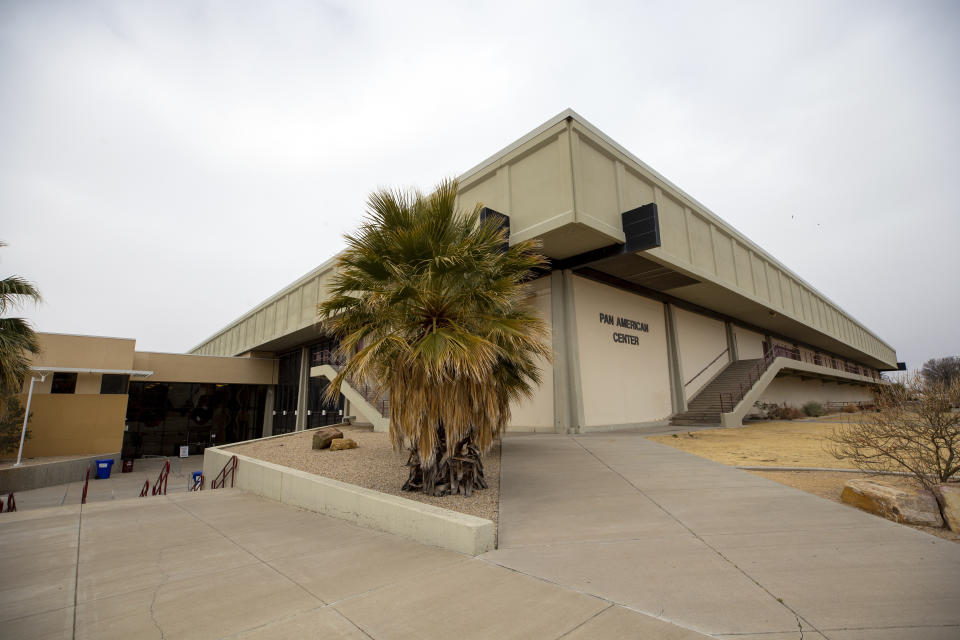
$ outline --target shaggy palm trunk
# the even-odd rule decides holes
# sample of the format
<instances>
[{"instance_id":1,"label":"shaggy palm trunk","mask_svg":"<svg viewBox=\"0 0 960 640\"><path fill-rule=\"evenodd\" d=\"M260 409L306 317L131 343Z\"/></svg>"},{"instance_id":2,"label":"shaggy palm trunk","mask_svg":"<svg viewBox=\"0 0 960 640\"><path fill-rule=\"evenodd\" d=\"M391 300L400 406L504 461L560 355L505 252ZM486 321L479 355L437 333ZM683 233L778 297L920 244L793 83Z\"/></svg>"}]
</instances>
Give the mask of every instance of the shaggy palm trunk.
<instances>
[{"instance_id":1,"label":"shaggy palm trunk","mask_svg":"<svg viewBox=\"0 0 960 640\"><path fill-rule=\"evenodd\" d=\"M429 496L437 496L462 494L468 497L476 490L488 488L484 476L480 450L471 441L471 437L467 436L456 444L452 456L447 456L446 435L443 424L437 426L437 447L434 455L435 465L425 469L416 448L411 449L407 465L410 469L409 478L401 488L405 491L422 491Z\"/></svg>"}]
</instances>

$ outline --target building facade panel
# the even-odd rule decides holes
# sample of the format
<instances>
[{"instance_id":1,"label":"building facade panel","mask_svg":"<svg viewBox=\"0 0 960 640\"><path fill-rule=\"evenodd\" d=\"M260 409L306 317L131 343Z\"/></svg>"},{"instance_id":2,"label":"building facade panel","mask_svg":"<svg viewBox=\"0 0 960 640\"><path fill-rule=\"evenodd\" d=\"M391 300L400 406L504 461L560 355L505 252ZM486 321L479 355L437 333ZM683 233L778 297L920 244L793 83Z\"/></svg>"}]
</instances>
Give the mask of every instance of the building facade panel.
<instances>
[{"instance_id":1,"label":"building facade panel","mask_svg":"<svg viewBox=\"0 0 960 640\"><path fill-rule=\"evenodd\" d=\"M681 309L676 309L675 313L677 326L681 367L686 398L691 399L708 382L729 363L729 356L725 353L727 346L725 322Z\"/></svg>"},{"instance_id":2,"label":"building facade panel","mask_svg":"<svg viewBox=\"0 0 960 640\"><path fill-rule=\"evenodd\" d=\"M541 360L541 383L531 399L513 403L511 407L511 420L508 430L513 431L554 431L554 391L553 368L549 362ZM531 305L540 317L552 328L553 321L552 316L551 282L549 277L542 277L531 283L532 294Z\"/></svg>"},{"instance_id":3,"label":"building facade panel","mask_svg":"<svg viewBox=\"0 0 960 640\"><path fill-rule=\"evenodd\" d=\"M671 414L671 396L667 357L666 330L663 303L582 278L574 277L574 294L585 431L595 428L660 421ZM634 322L648 326L646 331L636 329Z\"/></svg>"}]
</instances>

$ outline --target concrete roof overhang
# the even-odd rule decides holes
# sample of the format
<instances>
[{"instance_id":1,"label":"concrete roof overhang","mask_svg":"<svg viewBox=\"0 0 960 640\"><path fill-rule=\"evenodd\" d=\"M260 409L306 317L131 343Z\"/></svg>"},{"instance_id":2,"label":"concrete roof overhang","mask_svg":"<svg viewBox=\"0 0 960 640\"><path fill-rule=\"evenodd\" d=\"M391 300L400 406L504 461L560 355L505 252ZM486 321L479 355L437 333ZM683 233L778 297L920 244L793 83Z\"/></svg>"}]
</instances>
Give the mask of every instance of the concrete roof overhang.
<instances>
[{"instance_id":1,"label":"concrete roof overhang","mask_svg":"<svg viewBox=\"0 0 960 640\"><path fill-rule=\"evenodd\" d=\"M511 242L537 238L542 244L542 251L557 263L572 262L627 283L655 291L774 334L882 369L896 369L896 351L780 262L574 112L568 109L461 176L460 205L471 206L477 202L509 217ZM656 212L658 243L641 251L625 251L623 213L651 204Z\"/></svg>"}]
</instances>

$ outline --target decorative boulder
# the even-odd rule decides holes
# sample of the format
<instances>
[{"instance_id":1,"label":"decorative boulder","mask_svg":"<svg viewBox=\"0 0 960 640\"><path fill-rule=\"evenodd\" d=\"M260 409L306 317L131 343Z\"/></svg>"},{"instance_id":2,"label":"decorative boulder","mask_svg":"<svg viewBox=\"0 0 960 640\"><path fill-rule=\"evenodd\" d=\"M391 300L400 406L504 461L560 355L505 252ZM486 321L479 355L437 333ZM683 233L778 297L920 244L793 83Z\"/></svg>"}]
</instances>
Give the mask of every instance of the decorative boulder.
<instances>
[{"instance_id":1,"label":"decorative boulder","mask_svg":"<svg viewBox=\"0 0 960 640\"><path fill-rule=\"evenodd\" d=\"M943 511L947 524L952 531L960 533L960 485L947 485L946 484L938 486L938 492L941 498L943 506Z\"/></svg>"},{"instance_id":2,"label":"decorative boulder","mask_svg":"<svg viewBox=\"0 0 960 640\"><path fill-rule=\"evenodd\" d=\"M873 480L855 479L847 482L841 495L843 501L875 514L900 523L937 527L943 527L943 522L935 497L931 493L906 490L885 485Z\"/></svg>"},{"instance_id":3,"label":"decorative boulder","mask_svg":"<svg viewBox=\"0 0 960 640\"><path fill-rule=\"evenodd\" d=\"M330 447L331 451L349 449L357 448L358 444L354 440L347 438L337 438L330 443Z\"/></svg>"},{"instance_id":4,"label":"decorative boulder","mask_svg":"<svg viewBox=\"0 0 960 640\"><path fill-rule=\"evenodd\" d=\"M317 430L313 435L312 448L316 450L330 447L332 441L344 437L341 431L332 427L328 427Z\"/></svg>"}]
</instances>

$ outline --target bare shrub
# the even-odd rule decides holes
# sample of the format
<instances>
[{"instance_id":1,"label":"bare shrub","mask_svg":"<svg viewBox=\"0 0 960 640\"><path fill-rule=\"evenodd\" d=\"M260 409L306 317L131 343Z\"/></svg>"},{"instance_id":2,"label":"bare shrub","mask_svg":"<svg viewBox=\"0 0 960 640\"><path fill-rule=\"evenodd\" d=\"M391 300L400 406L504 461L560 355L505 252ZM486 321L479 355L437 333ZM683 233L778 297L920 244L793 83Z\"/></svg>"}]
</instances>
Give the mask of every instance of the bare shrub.
<instances>
[{"instance_id":1,"label":"bare shrub","mask_svg":"<svg viewBox=\"0 0 960 640\"><path fill-rule=\"evenodd\" d=\"M876 413L862 413L857 419L834 429L828 440L827 451L840 460L849 460L859 469L866 472L893 471L907 472L919 486L930 491L936 496L942 510L942 500L935 488L948 481L960 472L960 413L951 408L960 401L960 379L949 381L931 381L919 375L904 378L901 384L885 384L876 391Z\"/></svg>"},{"instance_id":2,"label":"bare shrub","mask_svg":"<svg viewBox=\"0 0 960 640\"><path fill-rule=\"evenodd\" d=\"M803 404L803 412L808 416L813 417L817 417L825 415L826 411L821 403L815 401L811 401Z\"/></svg>"},{"instance_id":3,"label":"bare shrub","mask_svg":"<svg viewBox=\"0 0 960 640\"><path fill-rule=\"evenodd\" d=\"M847 404L842 407L842 411L845 413L856 413L858 409L855 405Z\"/></svg>"}]
</instances>

